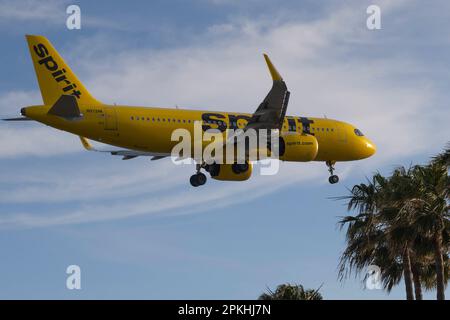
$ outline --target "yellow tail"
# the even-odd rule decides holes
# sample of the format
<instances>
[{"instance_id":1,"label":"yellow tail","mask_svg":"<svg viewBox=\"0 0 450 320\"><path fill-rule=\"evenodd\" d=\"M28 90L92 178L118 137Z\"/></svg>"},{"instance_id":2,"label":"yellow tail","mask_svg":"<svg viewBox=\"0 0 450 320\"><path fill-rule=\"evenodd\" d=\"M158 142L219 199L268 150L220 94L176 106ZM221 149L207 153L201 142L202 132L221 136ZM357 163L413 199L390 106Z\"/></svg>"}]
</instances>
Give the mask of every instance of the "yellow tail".
<instances>
[{"instance_id":1,"label":"yellow tail","mask_svg":"<svg viewBox=\"0 0 450 320\"><path fill-rule=\"evenodd\" d=\"M33 62L43 100L45 105L52 105L63 95L73 95L77 100L78 104L85 105L100 105L101 103L92 96L72 71L49 41L44 36L28 35L26 37Z\"/></svg>"}]
</instances>

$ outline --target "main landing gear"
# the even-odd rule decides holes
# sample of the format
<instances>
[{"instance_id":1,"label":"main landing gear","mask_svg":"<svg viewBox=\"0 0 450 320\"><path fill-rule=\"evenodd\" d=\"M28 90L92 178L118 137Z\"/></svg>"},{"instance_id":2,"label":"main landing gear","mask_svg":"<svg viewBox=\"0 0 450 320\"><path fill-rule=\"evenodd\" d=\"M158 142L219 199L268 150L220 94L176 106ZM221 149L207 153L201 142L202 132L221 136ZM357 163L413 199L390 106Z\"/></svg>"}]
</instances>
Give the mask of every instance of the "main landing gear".
<instances>
[{"instance_id":1,"label":"main landing gear","mask_svg":"<svg viewBox=\"0 0 450 320\"><path fill-rule=\"evenodd\" d=\"M236 174L238 174L246 172L249 168L249 164L246 160L246 162L242 164L236 163L235 162L232 166L232 171Z\"/></svg>"},{"instance_id":2,"label":"main landing gear","mask_svg":"<svg viewBox=\"0 0 450 320\"><path fill-rule=\"evenodd\" d=\"M334 167L335 161L326 161L326 164L328 168L329 174L330 172L329 182L330 184L334 184L339 182L339 178L338 176L333 174L335 169Z\"/></svg>"},{"instance_id":3,"label":"main landing gear","mask_svg":"<svg viewBox=\"0 0 450 320\"><path fill-rule=\"evenodd\" d=\"M205 184L207 180L207 179L206 175L201 172L200 171L203 166L204 168L204 165L196 164L196 174L192 175L190 178L190 183L193 187L197 187Z\"/></svg>"}]
</instances>

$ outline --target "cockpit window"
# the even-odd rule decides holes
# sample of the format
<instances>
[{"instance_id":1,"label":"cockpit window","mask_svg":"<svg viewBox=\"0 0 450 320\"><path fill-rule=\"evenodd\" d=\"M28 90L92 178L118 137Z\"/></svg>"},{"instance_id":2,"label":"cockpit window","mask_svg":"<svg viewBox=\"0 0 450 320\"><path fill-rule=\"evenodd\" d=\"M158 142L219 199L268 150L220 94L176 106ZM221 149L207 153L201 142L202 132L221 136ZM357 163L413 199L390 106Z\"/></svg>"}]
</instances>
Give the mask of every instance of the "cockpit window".
<instances>
[{"instance_id":1,"label":"cockpit window","mask_svg":"<svg viewBox=\"0 0 450 320\"><path fill-rule=\"evenodd\" d=\"M364 136L364 134L358 129L354 129L354 133L358 136Z\"/></svg>"}]
</instances>

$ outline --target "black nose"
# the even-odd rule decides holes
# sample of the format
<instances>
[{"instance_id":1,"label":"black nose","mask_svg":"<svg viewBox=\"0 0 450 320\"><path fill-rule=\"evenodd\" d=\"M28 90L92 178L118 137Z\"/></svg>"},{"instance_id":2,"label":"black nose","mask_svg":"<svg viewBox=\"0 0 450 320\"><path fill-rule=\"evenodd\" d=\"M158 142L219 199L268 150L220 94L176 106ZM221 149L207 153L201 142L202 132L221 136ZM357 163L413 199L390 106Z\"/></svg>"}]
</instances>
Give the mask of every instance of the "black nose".
<instances>
[{"instance_id":1,"label":"black nose","mask_svg":"<svg viewBox=\"0 0 450 320\"><path fill-rule=\"evenodd\" d=\"M26 116L26 108L21 108L20 112L22 116Z\"/></svg>"}]
</instances>

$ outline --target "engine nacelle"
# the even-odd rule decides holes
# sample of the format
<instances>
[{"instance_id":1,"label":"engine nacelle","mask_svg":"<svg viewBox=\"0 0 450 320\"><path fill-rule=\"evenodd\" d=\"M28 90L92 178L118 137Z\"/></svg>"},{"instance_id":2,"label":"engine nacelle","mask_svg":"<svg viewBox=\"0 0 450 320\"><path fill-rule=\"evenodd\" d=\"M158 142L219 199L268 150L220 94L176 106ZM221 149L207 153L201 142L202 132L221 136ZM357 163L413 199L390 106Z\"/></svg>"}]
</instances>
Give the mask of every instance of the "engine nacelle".
<instances>
[{"instance_id":1,"label":"engine nacelle","mask_svg":"<svg viewBox=\"0 0 450 320\"><path fill-rule=\"evenodd\" d=\"M251 177L252 171L252 163L247 163L249 164L238 166L236 169L236 165L228 164L215 164L209 165L206 169L210 174L213 179L225 181L242 181L247 180Z\"/></svg>"},{"instance_id":2,"label":"engine nacelle","mask_svg":"<svg viewBox=\"0 0 450 320\"><path fill-rule=\"evenodd\" d=\"M287 161L294 161L305 162L312 161L316 158L318 151L318 144L317 140L313 135L307 134L291 133L280 136L279 149L279 156L280 160Z\"/></svg>"}]
</instances>

